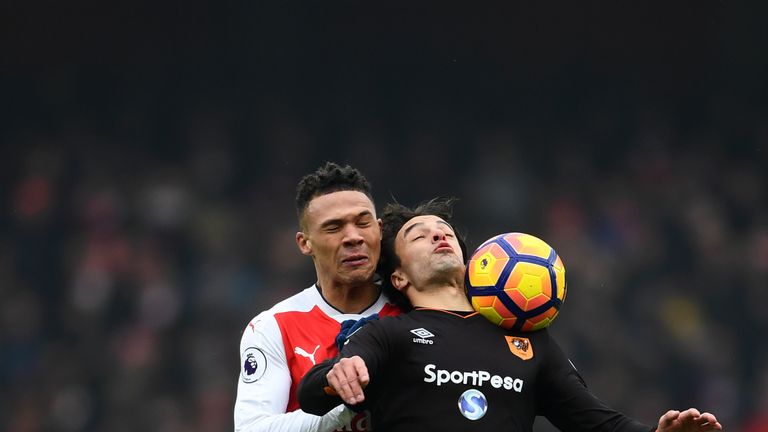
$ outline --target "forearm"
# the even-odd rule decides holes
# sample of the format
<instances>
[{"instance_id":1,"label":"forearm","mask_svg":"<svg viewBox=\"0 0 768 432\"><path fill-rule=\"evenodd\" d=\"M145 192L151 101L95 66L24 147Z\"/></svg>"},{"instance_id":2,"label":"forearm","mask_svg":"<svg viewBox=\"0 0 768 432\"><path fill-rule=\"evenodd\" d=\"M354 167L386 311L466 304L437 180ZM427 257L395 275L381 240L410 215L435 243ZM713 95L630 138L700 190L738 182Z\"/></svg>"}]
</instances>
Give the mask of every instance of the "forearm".
<instances>
[{"instance_id":1,"label":"forearm","mask_svg":"<svg viewBox=\"0 0 768 432\"><path fill-rule=\"evenodd\" d=\"M563 430L575 430L609 432L653 432L655 428L635 420L602 404L595 403L588 407L584 407L577 411L569 411L566 416L557 415L549 415L547 416L554 425Z\"/></svg>"},{"instance_id":2,"label":"forearm","mask_svg":"<svg viewBox=\"0 0 768 432\"><path fill-rule=\"evenodd\" d=\"M584 381L576 369L567 359L553 339L550 344L545 347L546 351L542 353L546 359L542 366L542 384L537 393L537 403L545 416L557 427L562 430L575 431L620 432L653 432L655 428L637 421L610 407L600 400L588 390Z\"/></svg>"},{"instance_id":3,"label":"forearm","mask_svg":"<svg viewBox=\"0 0 768 432\"><path fill-rule=\"evenodd\" d=\"M286 412L290 397L291 385L291 374L287 363L280 333L274 320L270 319L257 320L254 326L248 326L241 341L240 352L241 371L234 411L234 430L240 432L329 432L344 426L352 415L342 408L333 411L334 405L318 416L306 413L300 410Z\"/></svg>"},{"instance_id":4,"label":"forearm","mask_svg":"<svg viewBox=\"0 0 768 432\"><path fill-rule=\"evenodd\" d=\"M347 424L354 414L353 412L342 405L338 405L326 411L323 416L313 415L300 410L287 413L268 415L264 415L252 418L248 423L239 425L235 429L236 432L330 432L340 428Z\"/></svg>"},{"instance_id":5,"label":"forearm","mask_svg":"<svg viewBox=\"0 0 768 432\"><path fill-rule=\"evenodd\" d=\"M338 359L333 359L320 363L309 370L302 380L299 386L297 395L299 403L303 411L317 415L322 415L326 413L343 402L339 396L329 391L326 376Z\"/></svg>"},{"instance_id":6,"label":"forearm","mask_svg":"<svg viewBox=\"0 0 768 432\"><path fill-rule=\"evenodd\" d=\"M655 428L635 420L608 406L588 391L584 384L575 371L567 376L560 378L556 386L550 386L541 398L540 405L545 406L544 414L555 426L562 430L577 431L622 432L652 432Z\"/></svg>"}]
</instances>

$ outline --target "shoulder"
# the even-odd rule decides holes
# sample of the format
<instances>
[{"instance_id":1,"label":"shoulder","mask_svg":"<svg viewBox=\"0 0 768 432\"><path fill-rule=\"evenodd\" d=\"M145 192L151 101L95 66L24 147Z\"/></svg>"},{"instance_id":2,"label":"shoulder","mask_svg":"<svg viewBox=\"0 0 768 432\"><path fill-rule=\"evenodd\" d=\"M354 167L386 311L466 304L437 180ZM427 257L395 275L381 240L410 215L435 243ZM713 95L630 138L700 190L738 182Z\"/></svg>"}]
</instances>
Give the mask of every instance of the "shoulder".
<instances>
[{"instance_id":1,"label":"shoulder","mask_svg":"<svg viewBox=\"0 0 768 432\"><path fill-rule=\"evenodd\" d=\"M307 312L319 304L324 302L315 285L313 285L277 303L271 308L263 312L272 315L285 312Z\"/></svg>"},{"instance_id":2,"label":"shoulder","mask_svg":"<svg viewBox=\"0 0 768 432\"><path fill-rule=\"evenodd\" d=\"M317 304L317 300L320 296L316 292L314 285L277 303L270 308L259 313L249 321L249 326L259 325L264 322L274 319L275 315L287 312L308 312Z\"/></svg>"},{"instance_id":3,"label":"shoulder","mask_svg":"<svg viewBox=\"0 0 768 432\"><path fill-rule=\"evenodd\" d=\"M535 354L539 358L546 361L562 356L562 352L559 346L550 333L547 328L529 332L508 332L507 338L509 343L517 348L524 350L530 348Z\"/></svg>"},{"instance_id":4,"label":"shoulder","mask_svg":"<svg viewBox=\"0 0 768 432\"><path fill-rule=\"evenodd\" d=\"M373 331L379 334L393 334L404 331L409 332L413 329L416 329L423 325L421 321L415 318L415 316L409 313L403 313L405 314L393 315L383 315L377 320L369 322L370 331Z\"/></svg>"},{"instance_id":5,"label":"shoulder","mask_svg":"<svg viewBox=\"0 0 768 432\"><path fill-rule=\"evenodd\" d=\"M542 346L547 345L553 342L550 334L547 329L541 329L536 331L524 332L519 332L507 331L507 335L513 337L522 339L527 340L534 344Z\"/></svg>"},{"instance_id":6,"label":"shoulder","mask_svg":"<svg viewBox=\"0 0 768 432\"><path fill-rule=\"evenodd\" d=\"M256 337L263 338L280 338L280 331L278 323L278 317L283 314L294 312L301 313L310 311L317 303L318 296L314 285L277 303L270 308L261 312L251 319L243 330L243 340Z\"/></svg>"},{"instance_id":7,"label":"shoulder","mask_svg":"<svg viewBox=\"0 0 768 432\"><path fill-rule=\"evenodd\" d=\"M367 322L359 328L361 334L375 335L382 336L394 333L401 329L410 326L413 321L406 313L401 315L387 315L381 316L376 320L372 320Z\"/></svg>"},{"instance_id":8,"label":"shoulder","mask_svg":"<svg viewBox=\"0 0 768 432\"><path fill-rule=\"evenodd\" d=\"M392 327L407 325L418 320L414 319L415 315L408 313L399 313L401 314L381 316L379 323L380 325L389 326L394 326Z\"/></svg>"}]
</instances>

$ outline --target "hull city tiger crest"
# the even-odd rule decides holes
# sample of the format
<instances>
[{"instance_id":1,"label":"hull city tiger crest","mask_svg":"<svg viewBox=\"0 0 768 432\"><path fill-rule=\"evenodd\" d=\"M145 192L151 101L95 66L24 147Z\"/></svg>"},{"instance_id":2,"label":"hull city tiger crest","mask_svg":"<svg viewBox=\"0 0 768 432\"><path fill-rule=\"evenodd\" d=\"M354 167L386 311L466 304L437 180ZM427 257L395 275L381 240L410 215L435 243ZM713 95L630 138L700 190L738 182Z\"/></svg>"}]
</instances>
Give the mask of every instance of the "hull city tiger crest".
<instances>
[{"instance_id":1,"label":"hull city tiger crest","mask_svg":"<svg viewBox=\"0 0 768 432\"><path fill-rule=\"evenodd\" d=\"M534 355L532 346L528 338L519 337L511 336L504 336L507 342L510 350L516 356L523 360L530 360Z\"/></svg>"}]
</instances>

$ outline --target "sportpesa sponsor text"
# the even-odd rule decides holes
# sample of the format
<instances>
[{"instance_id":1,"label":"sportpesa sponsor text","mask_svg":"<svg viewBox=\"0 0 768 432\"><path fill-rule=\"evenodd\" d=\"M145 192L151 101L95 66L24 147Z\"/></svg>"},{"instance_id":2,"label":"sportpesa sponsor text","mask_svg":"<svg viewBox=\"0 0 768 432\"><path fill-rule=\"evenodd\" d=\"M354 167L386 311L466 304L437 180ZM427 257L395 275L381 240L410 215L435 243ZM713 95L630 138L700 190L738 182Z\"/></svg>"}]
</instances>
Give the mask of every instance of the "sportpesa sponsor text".
<instances>
[{"instance_id":1,"label":"sportpesa sponsor text","mask_svg":"<svg viewBox=\"0 0 768 432\"><path fill-rule=\"evenodd\" d=\"M424 381L430 383L435 382L437 386L450 382L458 384L470 385L480 387L486 384L490 384L493 388L503 388L507 390L513 390L518 393L522 391L524 383L522 379L505 376L493 375L489 372L481 370L477 371L451 371L443 369L437 369L436 364L429 364L424 367L425 376Z\"/></svg>"}]
</instances>

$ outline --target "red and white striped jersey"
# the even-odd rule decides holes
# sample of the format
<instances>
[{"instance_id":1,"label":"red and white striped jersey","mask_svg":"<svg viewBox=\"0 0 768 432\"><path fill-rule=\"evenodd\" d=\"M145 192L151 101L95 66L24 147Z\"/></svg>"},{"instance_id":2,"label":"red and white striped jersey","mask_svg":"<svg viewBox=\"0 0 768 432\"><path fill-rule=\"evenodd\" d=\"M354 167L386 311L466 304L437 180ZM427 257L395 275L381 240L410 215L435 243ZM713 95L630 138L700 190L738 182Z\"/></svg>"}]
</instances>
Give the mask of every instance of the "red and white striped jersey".
<instances>
[{"instance_id":1,"label":"red and white striped jersey","mask_svg":"<svg viewBox=\"0 0 768 432\"><path fill-rule=\"evenodd\" d=\"M345 314L333 308L324 298L315 284L297 294L278 303L270 309L259 314L245 327L240 346L240 376L234 413L235 430L244 432L263 431L307 432L354 431L371 430L366 414L355 414L341 405L322 417L305 413L299 409L296 392L300 380L311 367L326 359L338 355L335 339L340 330L340 322L351 319L358 319L377 313L381 316L400 314L399 309L387 300L383 294L367 309L358 314Z\"/></svg>"}]
</instances>

